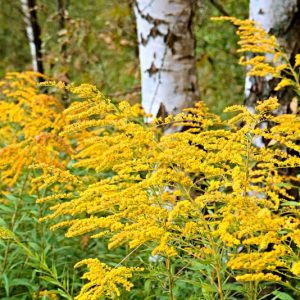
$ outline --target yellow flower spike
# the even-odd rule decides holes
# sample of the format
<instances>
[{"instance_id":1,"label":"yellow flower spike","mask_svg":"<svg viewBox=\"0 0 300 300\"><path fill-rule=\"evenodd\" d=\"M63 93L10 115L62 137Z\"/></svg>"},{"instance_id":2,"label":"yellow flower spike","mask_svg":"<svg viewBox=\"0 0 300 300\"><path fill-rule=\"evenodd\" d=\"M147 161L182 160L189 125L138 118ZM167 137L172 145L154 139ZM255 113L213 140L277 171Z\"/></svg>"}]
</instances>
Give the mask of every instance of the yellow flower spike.
<instances>
[{"instance_id":1,"label":"yellow flower spike","mask_svg":"<svg viewBox=\"0 0 300 300\"><path fill-rule=\"evenodd\" d=\"M271 112L278 108L279 107L279 103L277 98L276 97L272 97L268 99L263 101L258 101L258 105L256 107L256 111L261 112L259 113Z\"/></svg>"},{"instance_id":2,"label":"yellow flower spike","mask_svg":"<svg viewBox=\"0 0 300 300\"><path fill-rule=\"evenodd\" d=\"M169 245L168 246L168 242L171 236L170 233L166 233L161 239L161 241L159 245L155 248L153 250L151 254L154 256L154 255L159 254L163 254L169 257L177 256L177 253L174 247Z\"/></svg>"},{"instance_id":3,"label":"yellow flower spike","mask_svg":"<svg viewBox=\"0 0 300 300\"><path fill-rule=\"evenodd\" d=\"M242 56L239 62L242 66L246 66L249 71L247 73L248 76L256 76L263 77L270 76L273 78L279 78L281 79L280 83L276 86L275 91L277 91L286 86L292 86L294 90L299 91L299 75L294 69L300 66L300 54L295 55L295 62L294 66L290 66L288 55L280 50L280 46L275 36L271 36L258 24L250 20L240 20L233 17L219 17L211 19L225 21L229 21L239 28L236 32L240 39L238 43L240 47L237 51L239 53L245 53L249 52L254 55L248 57ZM289 79L285 78L286 74L291 74L293 78Z\"/></svg>"},{"instance_id":4,"label":"yellow flower spike","mask_svg":"<svg viewBox=\"0 0 300 300\"><path fill-rule=\"evenodd\" d=\"M81 267L83 265L87 265L89 271L84 274L82 278L84 279L88 279L89 283L85 284L81 289L80 294L74 298L77 300L95 300L102 296L106 296L113 299L117 296L119 297L121 295L121 291L120 286L124 288L126 291L130 291L133 285L129 280L134 272L142 272L144 268L118 266L120 267L113 268L100 262L98 259L85 259L75 265L75 268Z\"/></svg>"},{"instance_id":5,"label":"yellow flower spike","mask_svg":"<svg viewBox=\"0 0 300 300\"><path fill-rule=\"evenodd\" d=\"M285 78L283 78L274 89L276 91L277 91L287 86L289 86L293 85L293 81L289 79Z\"/></svg>"},{"instance_id":6,"label":"yellow flower spike","mask_svg":"<svg viewBox=\"0 0 300 300\"><path fill-rule=\"evenodd\" d=\"M281 281L281 277L277 275L275 275L271 273L264 273L260 272L262 273L251 274L247 274L236 276L236 280L242 282L259 282L266 281L275 282L279 282Z\"/></svg>"},{"instance_id":7,"label":"yellow flower spike","mask_svg":"<svg viewBox=\"0 0 300 300\"><path fill-rule=\"evenodd\" d=\"M297 276L300 277L300 261L296 261L298 262L293 263L291 270L292 273Z\"/></svg>"},{"instance_id":8,"label":"yellow flower spike","mask_svg":"<svg viewBox=\"0 0 300 300\"><path fill-rule=\"evenodd\" d=\"M46 290L42 290L37 293L35 293L35 298L33 299L38 299L42 298L46 296L47 298L48 299L57 300L59 299L57 294L55 294L57 293L52 291Z\"/></svg>"},{"instance_id":9,"label":"yellow flower spike","mask_svg":"<svg viewBox=\"0 0 300 300\"><path fill-rule=\"evenodd\" d=\"M300 66L300 54L297 54L295 57L295 67L296 67Z\"/></svg>"}]
</instances>

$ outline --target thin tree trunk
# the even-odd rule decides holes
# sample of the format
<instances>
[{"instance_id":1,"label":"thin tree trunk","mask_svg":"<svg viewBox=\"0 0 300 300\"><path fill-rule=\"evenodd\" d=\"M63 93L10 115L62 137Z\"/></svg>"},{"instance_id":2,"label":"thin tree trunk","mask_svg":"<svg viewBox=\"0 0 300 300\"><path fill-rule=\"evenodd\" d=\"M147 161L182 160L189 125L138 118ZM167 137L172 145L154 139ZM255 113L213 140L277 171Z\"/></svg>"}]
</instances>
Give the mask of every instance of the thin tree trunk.
<instances>
[{"instance_id":1,"label":"thin tree trunk","mask_svg":"<svg viewBox=\"0 0 300 300\"><path fill-rule=\"evenodd\" d=\"M68 11L69 1L63 0L58 0L56 1L57 5L57 8L59 21L58 28L59 28L58 33L58 39L61 35L62 36L67 34L66 23L66 22L68 18ZM61 45L60 52L60 63L63 67L67 65L68 51L67 47L67 43L68 42L64 41ZM67 67L65 73L60 75L60 80L62 80L68 83L69 79L68 69Z\"/></svg>"},{"instance_id":2,"label":"thin tree trunk","mask_svg":"<svg viewBox=\"0 0 300 300\"><path fill-rule=\"evenodd\" d=\"M65 23L67 15L67 8L64 2L64 0L57 0L57 6L59 18L59 28L60 30L64 30L65 28Z\"/></svg>"},{"instance_id":3,"label":"thin tree trunk","mask_svg":"<svg viewBox=\"0 0 300 300\"><path fill-rule=\"evenodd\" d=\"M139 53L141 74L142 96L142 105L147 113L151 113L153 117L162 116L179 113L184 108L193 106L198 95L196 71L195 60L195 39L193 34L192 25L195 1L191 0L136 0L134 7L136 17L139 47Z\"/></svg>"},{"instance_id":4,"label":"thin tree trunk","mask_svg":"<svg viewBox=\"0 0 300 300\"><path fill-rule=\"evenodd\" d=\"M299 53L300 47L300 0L250 0L250 19L251 19L257 22L269 33L276 36L281 46L292 59L294 59L296 53ZM272 91L279 81L269 77L246 77L245 94L246 98L245 103L247 107L252 111L257 100L262 100L276 95L280 101L281 105L280 109L277 113L285 113L289 112L289 105L294 95L293 91L289 88L283 89L278 92Z\"/></svg>"},{"instance_id":5,"label":"thin tree trunk","mask_svg":"<svg viewBox=\"0 0 300 300\"><path fill-rule=\"evenodd\" d=\"M41 31L40 26L38 22L37 11L37 5L35 0L20 0L21 2L23 12L26 25L26 30L30 48L32 58L32 62L33 70L37 72L44 73L42 58L42 50Z\"/></svg>"}]
</instances>

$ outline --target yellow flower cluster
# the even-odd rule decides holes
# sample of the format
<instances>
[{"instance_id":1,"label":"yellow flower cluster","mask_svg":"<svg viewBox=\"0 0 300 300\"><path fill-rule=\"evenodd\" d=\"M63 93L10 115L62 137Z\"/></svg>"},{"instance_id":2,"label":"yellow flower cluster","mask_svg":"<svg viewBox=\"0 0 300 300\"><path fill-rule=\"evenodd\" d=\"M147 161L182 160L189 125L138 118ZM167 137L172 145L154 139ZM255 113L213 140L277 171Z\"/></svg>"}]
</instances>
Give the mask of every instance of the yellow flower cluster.
<instances>
[{"instance_id":1,"label":"yellow flower cluster","mask_svg":"<svg viewBox=\"0 0 300 300\"><path fill-rule=\"evenodd\" d=\"M0 135L1 145L0 156L0 170L2 185L13 186L25 170L32 164L41 163L60 168L64 168L64 162L61 155L63 153L70 155L72 151L68 140L58 136L59 131L65 126L66 121L62 114L63 106L59 100L53 96L39 93L35 79L40 75L33 72L26 72L22 73L9 73L0 83L0 92L1 96L0 105Z\"/></svg>"},{"instance_id":2,"label":"yellow flower cluster","mask_svg":"<svg viewBox=\"0 0 300 300\"><path fill-rule=\"evenodd\" d=\"M236 277L237 281L246 282L259 282L264 281L277 282L281 280L282 279L278 276L271 273L256 273L254 274L249 274L241 275Z\"/></svg>"},{"instance_id":3,"label":"yellow flower cluster","mask_svg":"<svg viewBox=\"0 0 300 300\"><path fill-rule=\"evenodd\" d=\"M279 258L286 254L287 250L281 245L277 246L275 245L273 250L267 252L249 253L241 253L236 255L228 262L228 266L236 270L242 269L246 269L250 271L255 271L257 274L264 270L268 270L269 271L274 270L278 267L283 267L287 265L281 261Z\"/></svg>"},{"instance_id":4,"label":"yellow flower cluster","mask_svg":"<svg viewBox=\"0 0 300 300\"><path fill-rule=\"evenodd\" d=\"M217 20L226 20L231 22L238 28L236 34L239 36L240 40L238 43L240 47L236 52L247 53L251 53L256 54L254 57L246 59L243 55L240 60L240 65L250 66L252 67L251 71L247 74L254 76L265 76L270 74L278 78L278 76L281 66L277 69L269 63L273 62L268 60L265 54L273 54L273 61L276 63L283 54L279 50L279 46L277 41L275 37L267 34L266 31L253 21L251 20L240 20L236 18L232 17L218 17L212 19Z\"/></svg>"},{"instance_id":5,"label":"yellow flower cluster","mask_svg":"<svg viewBox=\"0 0 300 300\"><path fill-rule=\"evenodd\" d=\"M86 259L75 265L76 269L77 268L83 265L88 265L89 271L84 274L82 278L89 280L89 283L84 286L81 290L79 295L74 299L83 300L96 300L103 296L109 297L111 299L115 299L121 295L120 286L124 288L128 292L133 286L133 284L127 280L132 277L133 272L138 272L144 270L142 268L130 267L119 266L119 267L112 268L108 266L96 259Z\"/></svg>"},{"instance_id":6,"label":"yellow flower cluster","mask_svg":"<svg viewBox=\"0 0 300 300\"><path fill-rule=\"evenodd\" d=\"M14 239L15 237L12 231L8 230L8 229L1 226L0 227L0 239L5 239L3 240L10 239Z\"/></svg>"},{"instance_id":7,"label":"yellow flower cluster","mask_svg":"<svg viewBox=\"0 0 300 300\"><path fill-rule=\"evenodd\" d=\"M85 235L94 238L108 237L110 250L127 243L131 249L138 249L141 245L149 247L149 254L165 257L179 256L183 253L197 259L217 255L219 246L226 248L228 264L237 280L244 281L279 281L282 271L298 275L300 241L300 219L293 190L297 178L286 174L281 170L300 166L300 147L297 143L300 137L300 122L296 114L275 116L271 113L278 108L278 100L274 98L259 102L256 108L257 114L251 114L244 106L232 106L225 111L237 113L229 120L223 122L202 104L166 120L147 125L143 123L144 113L139 105L130 106L126 101L116 105L106 98L92 85L68 86L48 82L47 85L62 87L78 96L79 100L74 103L62 113L62 106L53 96L39 95L36 89L33 74L14 74L2 82L4 100L0 104L2 110L1 129L3 140L0 164L3 180L10 184L22 174L24 168L31 170L41 169L45 172L31 182L43 190L50 186L53 194L40 198L38 202L54 203L50 208L53 212L42 219L62 218L53 228L68 227L66 237ZM90 281L81 290L81 300L103 295L119 295L119 284L126 289L131 287L129 280L133 271L121 267L112 269L95 260L87 260L90 271L84 277ZM175 125L187 127L185 131L162 135L159 126ZM270 147L256 148L252 141L258 136L270 141ZM263 129L258 126L263 121L270 121L275 126ZM1 230L2 239L11 237L6 231ZM120 273L127 274L125 279ZM238 126L242 120L243 126Z\"/></svg>"},{"instance_id":8,"label":"yellow flower cluster","mask_svg":"<svg viewBox=\"0 0 300 300\"><path fill-rule=\"evenodd\" d=\"M63 138L77 138L78 143L73 166L90 171L84 177L66 174L65 181L72 181L77 193L59 193L39 201L65 200L50 207L52 212L45 219L70 216L69 220L63 220L52 228L69 227L65 236L89 235L93 238L109 237L108 247L112 249L126 243L133 249L148 244L153 255L157 254L168 257L178 256L178 248L193 257L203 257L205 248L216 254L215 244L220 243L231 253L228 264L239 281L279 281L278 268L291 272L287 261L299 257L300 242L298 236L300 220L291 191L295 178L286 176L282 169L300 167L300 148L297 144L300 134L300 121L295 115L272 116L272 112L280 105L275 97L258 103L256 110L258 114L252 114L242 106L234 106L226 110L238 113L231 119L224 122L210 113L202 113L203 105L164 121L189 126L188 130L162 136L156 123L144 125L142 121L143 113L139 106L130 107L126 102L116 106L91 87L85 85L82 90L72 89L87 100L74 103L65 111L66 117L73 121L64 127ZM99 279L101 293L105 290L106 283L98 277L103 266L93 260L93 265L87 278L91 281L82 290L83 295L98 295L93 280ZM279 147L256 148L252 141L257 135L271 141ZM271 128L260 129L258 125L263 121L269 121L276 125ZM42 176L40 182L43 188L52 181ZM60 173L54 179L62 182L65 175ZM292 241L298 247L292 248L288 245ZM115 286L110 288L112 292L117 293ZM243 120L243 128L236 124ZM236 251L242 247L247 253Z\"/></svg>"},{"instance_id":9,"label":"yellow flower cluster","mask_svg":"<svg viewBox=\"0 0 300 300\"><path fill-rule=\"evenodd\" d=\"M297 54L295 57L295 67L296 67L300 66L300 54Z\"/></svg>"},{"instance_id":10,"label":"yellow flower cluster","mask_svg":"<svg viewBox=\"0 0 300 300\"><path fill-rule=\"evenodd\" d=\"M45 299L46 296L46 299L56 300L60 299L59 298L56 292L55 291L43 290L36 293L35 292L34 299Z\"/></svg>"},{"instance_id":11,"label":"yellow flower cluster","mask_svg":"<svg viewBox=\"0 0 300 300\"><path fill-rule=\"evenodd\" d=\"M299 277L300 277L300 261L298 261L294 263L291 269L291 272L295 275Z\"/></svg>"},{"instance_id":12,"label":"yellow flower cluster","mask_svg":"<svg viewBox=\"0 0 300 300\"><path fill-rule=\"evenodd\" d=\"M300 94L299 73L294 70L300 65L300 54L297 54L295 58L295 62L294 66L291 65L289 57L281 48L275 36L271 36L258 24L251 20L242 20L232 17L224 17L216 17L211 19L218 20L224 20L229 21L235 25L238 28L236 33L240 39L238 43L240 47L236 52L247 53L251 53L251 56L242 56L240 59L240 65L251 67L247 74L250 76L255 76L264 77L270 75L274 78L280 78L281 80L277 85L274 90L277 91L287 86L292 86Z\"/></svg>"}]
</instances>

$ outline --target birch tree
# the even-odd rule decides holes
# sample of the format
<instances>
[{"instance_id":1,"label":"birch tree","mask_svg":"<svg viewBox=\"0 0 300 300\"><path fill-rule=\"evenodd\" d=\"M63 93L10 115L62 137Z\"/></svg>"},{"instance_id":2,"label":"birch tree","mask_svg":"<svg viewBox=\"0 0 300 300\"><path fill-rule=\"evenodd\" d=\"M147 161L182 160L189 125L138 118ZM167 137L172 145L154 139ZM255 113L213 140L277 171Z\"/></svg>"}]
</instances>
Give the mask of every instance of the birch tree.
<instances>
[{"instance_id":1,"label":"birch tree","mask_svg":"<svg viewBox=\"0 0 300 300\"><path fill-rule=\"evenodd\" d=\"M155 117L178 113L184 108L191 107L197 98L197 85L195 59L195 40L192 28L192 24L195 7L195 0L136 0L134 4L134 9L136 17L139 47L142 93L142 104L146 112L151 114Z\"/></svg>"},{"instance_id":2,"label":"birch tree","mask_svg":"<svg viewBox=\"0 0 300 300\"><path fill-rule=\"evenodd\" d=\"M37 4L35 0L20 0L26 26L26 31L31 53L33 70L37 72L43 73L44 71L42 59L42 50L41 31L40 26L38 22L37 11Z\"/></svg>"},{"instance_id":3,"label":"birch tree","mask_svg":"<svg viewBox=\"0 0 300 300\"><path fill-rule=\"evenodd\" d=\"M293 59L296 53L300 53L300 0L250 0L250 8L249 10L250 18L260 24L268 33L276 36L281 46L289 56ZM271 76L267 77L246 77L245 94L246 98L245 103L250 110L254 108L256 101L261 99L265 99L274 94L273 90L277 83ZM293 91L290 89L283 89L276 93L281 103L280 113L284 113L289 112L289 104L293 97Z\"/></svg>"},{"instance_id":4,"label":"birch tree","mask_svg":"<svg viewBox=\"0 0 300 300\"><path fill-rule=\"evenodd\" d=\"M59 19L58 28L59 29L57 33L58 35L58 42L61 38L60 56L59 59L61 66L66 66L68 58L68 49L67 45L69 40L65 39L65 38L67 34L68 8L70 3L69 2L71 1L57 0L56 2L57 6L57 10ZM59 77L64 77L60 79L66 82L69 82L69 77L68 70L66 67L66 71Z\"/></svg>"}]
</instances>

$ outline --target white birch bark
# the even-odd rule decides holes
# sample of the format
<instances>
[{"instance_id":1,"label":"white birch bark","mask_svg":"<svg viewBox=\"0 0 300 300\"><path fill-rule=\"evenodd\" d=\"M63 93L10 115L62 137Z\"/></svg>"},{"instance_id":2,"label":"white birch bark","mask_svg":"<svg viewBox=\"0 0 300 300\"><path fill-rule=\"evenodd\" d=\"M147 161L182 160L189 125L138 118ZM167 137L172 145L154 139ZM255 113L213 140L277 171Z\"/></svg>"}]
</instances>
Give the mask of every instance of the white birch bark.
<instances>
[{"instance_id":1,"label":"white birch bark","mask_svg":"<svg viewBox=\"0 0 300 300\"><path fill-rule=\"evenodd\" d=\"M43 73L43 67L41 59L41 50L40 31L39 24L38 26L37 20L36 11L32 11L33 9L35 10L35 1L25 0L20 0L21 4L22 11L24 16L24 20L26 25L26 31L30 49L31 54L33 71Z\"/></svg>"},{"instance_id":2,"label":"white birch bark","mask_svg":"<svg viewBox=\"0 0 300 300\"><path fill-rule=\"evenodd\" d=\"M22 10L24 15L24 19L26 26L26 31L30 49L32 61L33 71L37 72L38 71L37 56L37 51L36 46L34 42L34 38L33 31L30 21L30 16L28 4L27 0L20 0L21 2Z\"/></svg>"},{"instance_id":3,"label":"white birch bark","mask_svg":"<svg viewBox=\"0 0 300 300\"><path fill-rule=\"evenodd\" d=\"M196 1L190 0L136 0L134 8L136 17L139 47L142 93L142 104L146 112L151 114L155 117L159 115L175 114L179 112L184 108L191 107L197 98L197 85L195 61L195 41L192 30L193 4Z\"/></svg>"}]
</instances>

